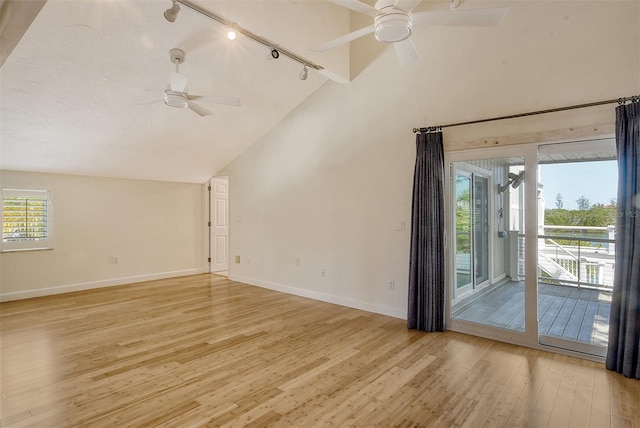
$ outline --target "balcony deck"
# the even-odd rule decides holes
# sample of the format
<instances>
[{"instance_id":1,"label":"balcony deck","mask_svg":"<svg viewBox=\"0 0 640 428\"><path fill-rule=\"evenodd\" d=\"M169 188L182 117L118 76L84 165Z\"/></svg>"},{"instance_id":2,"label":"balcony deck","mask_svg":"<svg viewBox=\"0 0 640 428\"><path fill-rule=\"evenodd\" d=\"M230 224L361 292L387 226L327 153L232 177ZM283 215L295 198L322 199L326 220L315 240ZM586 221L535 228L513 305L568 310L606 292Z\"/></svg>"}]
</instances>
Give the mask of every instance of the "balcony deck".
<instances>
[{"instance_id":1,"label":"balcony deck","mask_svg":"<svg viewBox=\"0 0 640 428\"><path fill-rule=\"evenodd\" d=\"M606 347L607 341L611 296L610 292L573 287L540 283L538 290L538 304L539 330L541 335L550 336ZM520 331L524 331L525 318L524 311L524 282L506 282L479 291L453 306L452 311L453 318L496 327Z\"/></svg>"}]
</instances>

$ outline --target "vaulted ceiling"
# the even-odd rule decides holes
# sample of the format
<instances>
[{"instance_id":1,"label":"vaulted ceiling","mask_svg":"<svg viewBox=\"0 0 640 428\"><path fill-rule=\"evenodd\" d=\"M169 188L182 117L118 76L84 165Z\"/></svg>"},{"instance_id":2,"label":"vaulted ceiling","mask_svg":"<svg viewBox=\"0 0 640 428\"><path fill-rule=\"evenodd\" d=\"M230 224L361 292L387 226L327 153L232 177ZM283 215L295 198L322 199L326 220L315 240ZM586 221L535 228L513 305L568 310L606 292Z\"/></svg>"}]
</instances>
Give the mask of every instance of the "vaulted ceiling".
<instances>
[{"instance_id":1,"label":"vaulted ceiling","mask_svg":"<svg viewBox=\"0 0 640 428\"><path fill-rule=\"evenodd\" d=\"M269 49L241 34L234 42L227 39L225 26L183 5L175 22L169 23L162 13L173 4L168 0L47 0L24 33L17 35L10 25L3 24L3 62L1 71L1 136L0 168L14 170L203 183L261 137L329 80L345 82L349 77L349 45L323 54L312 52L310 48L349 31L349 10L324 1L226 1L197 0L197 4L234 22L243 28L324 68L321 72L310 71L307 80L300 80L301 64L281 55L279 60L267 60ZM199 103L215 114L202 117L190 110L169 107L162 102L147 103L162 98L175 65L170 62L169 51L173 48L181 48L187 56L178 71L187 78L188 94L234 96L241 98L241 107ZM4 55L12 36L17 42L8 56ZM3 9L11 2L4 0Z\"/></svg>"}]
</instances>

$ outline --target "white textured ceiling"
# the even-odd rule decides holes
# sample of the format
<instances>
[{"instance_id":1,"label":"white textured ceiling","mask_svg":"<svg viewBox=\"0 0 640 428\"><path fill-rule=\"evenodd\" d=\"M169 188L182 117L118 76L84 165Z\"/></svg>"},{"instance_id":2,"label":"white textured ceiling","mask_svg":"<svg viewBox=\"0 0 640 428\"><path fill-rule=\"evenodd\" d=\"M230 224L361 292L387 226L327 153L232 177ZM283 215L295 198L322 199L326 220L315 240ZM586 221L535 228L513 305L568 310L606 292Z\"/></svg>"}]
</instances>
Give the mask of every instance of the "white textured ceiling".
<instances>
[{"instance_id":1,"label":"white textured ceiling","mask_svg":"<svg viewBox=\"0 0 640 428\"><path fill-rule=\"evenodd\" d=\"M225 38L226 30L222 25L183 6L175 23L164 20L163 11L172 5L169 0L48 0L0 70L1 85L0 130L0 169L201 183L207 180L267 132L329 79L312 71L306 81L298 79L302 65L283 57L276 61L267 61L268 49L241 35L234 43ZM348 74L348 48L329 54L315 54L308 49L349 30L349 15L346 9L322 1L246 1L224 2L202 0L197 3L234 21L243 27L338 73ZM172 108L162 103L140 104L161 97L173 68L167 52L176 46L187 53L179 72L189 78L187 88L190 94L239 96L243 104L240 108L201 103L215 115L202 118L190 110Z\"/></svg>"}]
</instances>

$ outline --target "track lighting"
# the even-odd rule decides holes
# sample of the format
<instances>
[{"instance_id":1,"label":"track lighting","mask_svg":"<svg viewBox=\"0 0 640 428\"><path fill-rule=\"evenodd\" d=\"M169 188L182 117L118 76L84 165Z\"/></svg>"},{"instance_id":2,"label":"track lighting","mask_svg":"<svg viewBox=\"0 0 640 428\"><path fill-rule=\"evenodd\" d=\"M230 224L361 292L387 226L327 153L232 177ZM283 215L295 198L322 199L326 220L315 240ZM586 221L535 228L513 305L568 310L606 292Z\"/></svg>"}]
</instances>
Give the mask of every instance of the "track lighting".
<instances>
[{"instance_id":1,"label":"track lighting","mask_svg":"<svg viewBox=\"0 0 640 428\"><path fill-rule=\"evenodd\" d=\"M308 69L306 64L305 64L302 70L299 75L299 78L302 80L306 80L308 76Z\"/></svg>"},{"instance_id":2,"label":"track lighting","mask_svg":"<svg viewBox=\"0 0 640 428\"><path fill-rule=\"evenodd\" d=\"M308 60L285 48L277 45L273 42L250 31L242 27L236 23L222 16L199 5L192 0L172 0L172 7L163 12L165 17L169 22L174 22L182 6L187 8L223 25L227 27L227 38L230 40L235 40L239 34L256 42L269 49L269 53L267 59L272 60L279 59L281 55L299 63L304 68L298 76L303 80L307 78L309 68L319 71L323 70L323 67ZM273 47L278 46L278 48Z\"/></svg>"},{"instance_id":3,"label":"track lighting","mask_svg":"<svg viewBox=\"0 0 640 428\"><path fill-rule=\"evenodd\" d=\"M455 10L462 4L464 0L450 0L450 2L449 6L450 10Z\"/></svg>"},{"instance_id":4,"label":"track lighting","mask_svg":"<svg viewBox=\"0 0 640 428\"><path fill-rule=\"evenodd\" d=\"M167 9L164 13L164 17L170 22L174 22L175 21L180 10L180 6L178 5L177 0L173 0L173 4L171 8Z\"/></svg>"}]
</instances>

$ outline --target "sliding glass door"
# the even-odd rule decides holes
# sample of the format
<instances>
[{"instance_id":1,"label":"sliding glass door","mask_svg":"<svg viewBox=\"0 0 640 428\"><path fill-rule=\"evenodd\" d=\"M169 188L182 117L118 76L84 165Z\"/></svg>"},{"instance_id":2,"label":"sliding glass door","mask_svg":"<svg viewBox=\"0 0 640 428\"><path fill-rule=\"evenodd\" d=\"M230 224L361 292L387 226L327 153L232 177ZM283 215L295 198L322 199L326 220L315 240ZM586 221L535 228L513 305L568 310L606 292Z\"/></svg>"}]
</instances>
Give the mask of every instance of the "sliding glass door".
<instances>
[{"instance_id":1,"label":"sliding glass door","mask_svg":"<svg viewBox=\"0 0 640 428\"><path fill-rule=\"evenodd\" d=\"M489 244L488 203L489 179L471 165L465 164L458 164L454 168L455 183L453 187L453 193L455 200L454 220L455 228L455 294L456 298L462 297L487 282L489 278Z\"/></svg>"},{"instance_id":2,"label":"sliding glass door","mask_svg":"<svg viewBox=\"0 0 640 428\"><path fill-rule=\"evenodd\" d=\"M449 236L448 279L449 298L447 328L530 346L548 346L596 356L604 356L607 340L608 318L615 259L615 200L617 182L614 144L612 139L558 145L529 144L519 147L507 147L446 154L449 203L448 232ZM498 152L501 157L490 157Z\"/></svg>"}]
</instances>

